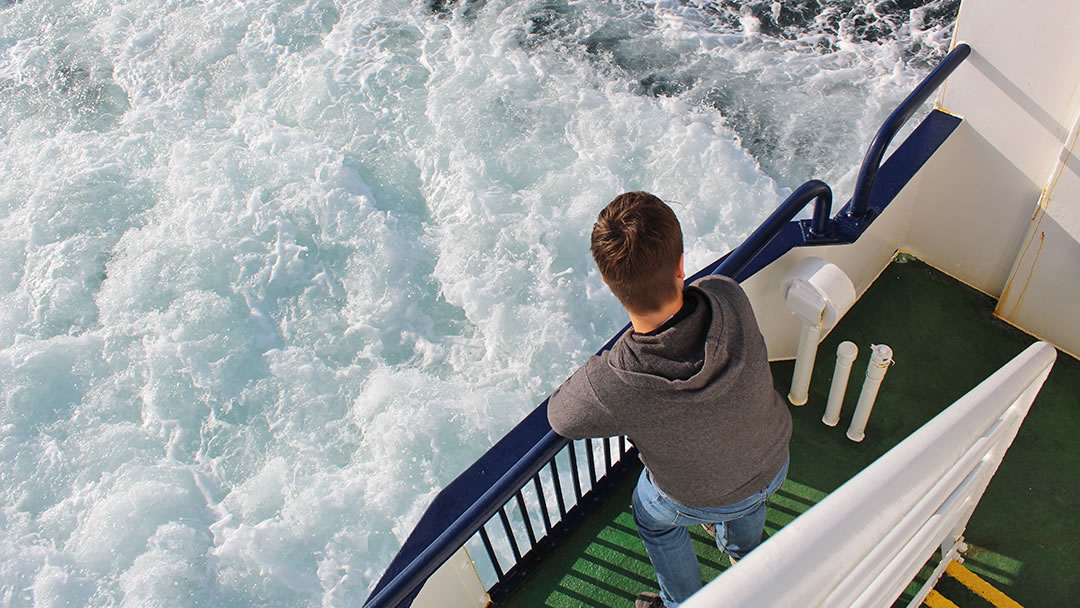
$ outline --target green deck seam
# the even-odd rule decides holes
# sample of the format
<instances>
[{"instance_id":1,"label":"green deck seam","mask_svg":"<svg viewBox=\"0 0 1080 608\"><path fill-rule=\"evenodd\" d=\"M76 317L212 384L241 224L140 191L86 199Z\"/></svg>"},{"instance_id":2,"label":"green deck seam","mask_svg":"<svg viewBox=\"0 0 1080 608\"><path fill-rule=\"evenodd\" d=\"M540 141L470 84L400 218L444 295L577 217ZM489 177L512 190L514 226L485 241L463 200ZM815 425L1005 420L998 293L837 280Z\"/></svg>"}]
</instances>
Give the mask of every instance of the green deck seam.
<instances>
[{"instance_id":1,"label":"green deck seam","mask_svg":"<svg viewBox=\"0 0 1080 608\"><path fill-rule=\"evenodd\" d=\"M789 477L770 505L765 533L771 534L840 485L1022 351L1035 339L992 316L995 300L909 257L890 265L820 346L807 405L791 408L794 429ZM1056 366L964 534L971 548L965 565L1024 606L1069 606L1080 594L1080 547L1080 523L1071 515L1080 501L1077 467L1080 462L1080 443L1074 440L1080 425L1080 362L1060 352ZM637 592L656 590L655 575L635 533L628 506L636 475L630 475L594 516L557 553L543 562L522 589L501 605L516 607L632 606ZM896 360L884 380L862 443L852 443L845 435L864 376L871 343L892 346ZM837 345L843 340L854 340L860 349L847 389L839 426L830 429L820 422L829 390ZM722 572L728 561L700 529L691 529L706 582ZM944 596L961 606L986 606L982 600L964 595L962 587L946 577L938 585ZM776 362L772 366L776 388L786 396L794 362Z\"/></svg>"}]
</instances>

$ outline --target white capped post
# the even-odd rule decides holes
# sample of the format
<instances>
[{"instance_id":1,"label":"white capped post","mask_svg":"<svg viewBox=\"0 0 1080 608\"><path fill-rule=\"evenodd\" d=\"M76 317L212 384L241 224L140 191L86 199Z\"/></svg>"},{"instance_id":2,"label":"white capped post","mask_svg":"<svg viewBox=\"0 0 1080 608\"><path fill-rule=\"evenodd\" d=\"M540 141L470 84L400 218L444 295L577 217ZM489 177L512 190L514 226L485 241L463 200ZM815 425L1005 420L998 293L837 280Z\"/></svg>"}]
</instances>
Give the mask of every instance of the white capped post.
<instances>
[{"instance_id":1,"label":"white capped post","mask_svg":"<svg viewBox=\"0 0 1080 608\"><path fill-rule=\"evenodd\" d=\"M823 328L820 319L816 322L804 320L790 389L788 398L790 403L797 406L805 405L808 400L808 391L818 345L820 341Z\"/></svg>"},{"instance_id":2,"label":"white capped post","mask_svg":"<svg viewBox=\"0 0 1080 608\"><path fill-rule=\"evenodd\" d=\"M847 437L853 441L860 442L865 438L864 431L882 381L889 367L893 362L892 357L893 353L891 347L884 345L872 345L871 350L872 356L868 366L865 378L851 423L847 432Z\"/></svg>"},{"instance_id":3,"label":"white capped post","mask_svg":"<svg viewBox=\"0 0 1080 608\"><path fill-rule=\"evenodd\" d=\"M854 342L844 341L837 347L837 361L824 415L822 421L826 426L834 427L838 424L841 409L853 363L858 353L858 347Z\"/></svg>"}]
</instances>

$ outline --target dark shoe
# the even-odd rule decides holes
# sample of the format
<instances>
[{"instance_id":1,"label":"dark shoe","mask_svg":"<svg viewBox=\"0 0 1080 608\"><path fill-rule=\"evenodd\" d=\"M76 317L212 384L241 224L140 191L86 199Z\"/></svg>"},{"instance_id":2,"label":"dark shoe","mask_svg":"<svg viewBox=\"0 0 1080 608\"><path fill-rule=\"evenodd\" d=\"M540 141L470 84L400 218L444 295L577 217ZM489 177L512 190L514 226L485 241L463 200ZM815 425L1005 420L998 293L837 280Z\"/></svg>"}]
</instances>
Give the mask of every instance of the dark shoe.
<instances>
[{"instance_id":1,"label":"dark shoe","mask_svg":"<svg viewBox=\"0 0 1080 608\"><path fill-rule=\"evenodd\" d=\"M661 598L658 594L647 592L643 592L636 597L635 608L666 608Z\"/></svg>"}]
</instances>

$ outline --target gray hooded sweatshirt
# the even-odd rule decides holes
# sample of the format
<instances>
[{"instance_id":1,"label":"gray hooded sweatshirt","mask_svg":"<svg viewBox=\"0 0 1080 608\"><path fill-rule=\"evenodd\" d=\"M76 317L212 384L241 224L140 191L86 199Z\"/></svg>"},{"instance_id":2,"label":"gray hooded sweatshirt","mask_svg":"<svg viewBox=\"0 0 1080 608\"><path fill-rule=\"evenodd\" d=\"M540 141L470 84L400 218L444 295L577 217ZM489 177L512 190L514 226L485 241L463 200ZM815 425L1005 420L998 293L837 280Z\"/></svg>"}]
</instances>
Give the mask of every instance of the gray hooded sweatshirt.
<instances>
[{"instance_id":1,"label":"gray hooded sweatshirt","mask_svg":"<svg viewBox=\"0 0 1080 608\"><path fill-rule=\"evenodd\" d=\"M628 330L609 351L592 357L549 398L548 417L552 428L563 437L576 438L626 435L636 447L656 486L677 501L688 506L715 507L734 504L765 488L786 463L792 423L786 404L774 388L764 342L748 299L739 285L725 276L708 276L685 288L683 309L660 328L645 335Z\"/></svg>"}]
</instances>

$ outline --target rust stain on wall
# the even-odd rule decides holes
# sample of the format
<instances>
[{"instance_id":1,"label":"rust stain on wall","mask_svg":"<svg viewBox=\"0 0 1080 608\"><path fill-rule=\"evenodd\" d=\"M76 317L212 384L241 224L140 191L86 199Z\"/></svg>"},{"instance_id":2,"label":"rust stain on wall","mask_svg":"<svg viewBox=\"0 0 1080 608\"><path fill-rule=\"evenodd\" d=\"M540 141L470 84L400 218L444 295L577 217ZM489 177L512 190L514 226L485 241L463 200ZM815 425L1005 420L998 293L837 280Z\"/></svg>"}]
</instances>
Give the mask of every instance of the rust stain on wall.
<instances>
[{"instance_id":1,"label":"rust stain on wall","mask_svg":"<svg viewBox=\"0 0 1080 608\"><path fill-rule=\"evenodd\" d=\"M1039 245L1027 274L1024 285L1014 304L1011 307L1008 313L1004 316L1008 318L1013 317L1019 308L1021 306L1029 286L1043 248L1045 240L1045 232L1039 231ZM1005 302L1005 295L999 302ZM1010 287L1006 287L1006 296L1009 288Z\"/></svg>"}]
</instances>

